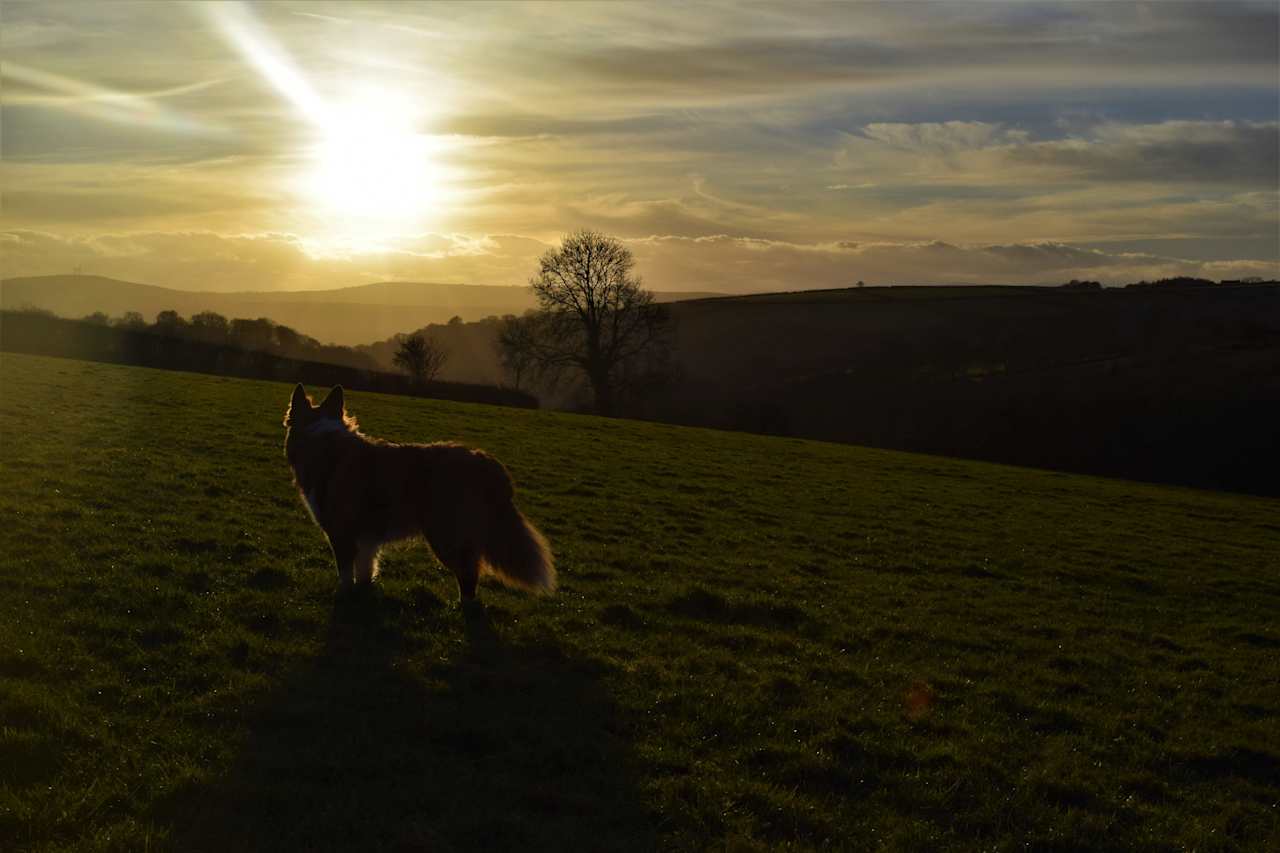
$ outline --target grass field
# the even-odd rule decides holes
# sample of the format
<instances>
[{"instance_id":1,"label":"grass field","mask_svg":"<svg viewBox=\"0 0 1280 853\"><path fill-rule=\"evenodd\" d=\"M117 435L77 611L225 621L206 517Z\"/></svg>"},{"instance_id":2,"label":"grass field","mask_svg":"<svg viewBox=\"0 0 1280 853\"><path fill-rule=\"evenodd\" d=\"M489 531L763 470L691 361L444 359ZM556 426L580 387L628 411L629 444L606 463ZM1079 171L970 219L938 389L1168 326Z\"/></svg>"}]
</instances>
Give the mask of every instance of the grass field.
<instances>
[{"instance_id":1,"label":"grass field","mask_svg":"<svg viewBox=\"0 0 1280 853\"><path fill-rule=\"evenodd\" d=\"M456 439L488 448L513 471L521 506L551 538L560 560L561 592L539 600L486 585L483 611L460 611L453 581L421 547L392 552L373 596L339 602L327 546L294 492L282 451L287 385L0 354L0 850L902 849L1257 850L1280 848L1280 502L823 444L546 413L350 393L347 403L368 433L398 440Z\"/></svg>"}]
</instances>

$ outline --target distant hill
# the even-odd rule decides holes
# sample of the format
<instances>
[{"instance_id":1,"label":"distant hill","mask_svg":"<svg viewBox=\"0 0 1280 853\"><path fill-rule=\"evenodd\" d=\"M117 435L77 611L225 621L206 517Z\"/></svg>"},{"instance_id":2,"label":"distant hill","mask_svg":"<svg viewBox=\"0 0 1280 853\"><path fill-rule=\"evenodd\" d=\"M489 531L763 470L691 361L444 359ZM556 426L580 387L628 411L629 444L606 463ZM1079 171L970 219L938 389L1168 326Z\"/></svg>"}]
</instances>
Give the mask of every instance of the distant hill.
<instances>
[{"instance_id":1,"label":"distant hill","mask_svg":"<svg viewBox=\"0 0 1280 853\"><path fill-rule=\"evenodd\" d=\"M650 391L626 407L627 414L656 420L829 440L1124 477L1275 494L1280 493L1280 457L1275 452L1274 424L1280 421L1280 285L1260 284L1092 289L1001 286L856 288L691 300L673 306L679 381L663 393ZM451 354L441 376L452 381L497 384L504 379L494 346L498 326L490 323L458 323L425 330ZM580 394L564 383L556 389L537 389L544 407L572 406ZM390 370L394 345L383 342L357 349Z\"/></svg>"},{"instance_id":2,"label":"distant hill","mask_svg":"<svg viewBox=\"0 0 1280 853\"><path fill-rule=\"evenodd\" d=\"M651 401L650 417L679 422L799 436L1092 473L1276 494L1280 477L1274 426L1280 419L1280 285L1258 284L1084 290L1037 287L893 287L783 293L694 301L675 306L682 381L667 400Z\"/></svg>"},{"instance_id":3,"label":"distant hill","mask_svg":"<svg viewBox=\"0 0 1280 853\"><path fill-rule=\"evenodd\" d=\"M444 323L456 315L465 320L478 320L488 316L521 313L535 305L529 289L521 287L408 282L385 282L328 290L265 292L195 292L89 275L68 275L3 279L0 283L0 307L11 309L27 306L43 308L65 317L79 318L98 311L114 316L135 310L151 321L159 311L173 309L186 316L202 311L214 311L230 318L266 317L325 342L349 345L383 339L433 323ZM658 292L659 300L668 301L716 296L710 293Z\"/></svg>"}]
</instances>

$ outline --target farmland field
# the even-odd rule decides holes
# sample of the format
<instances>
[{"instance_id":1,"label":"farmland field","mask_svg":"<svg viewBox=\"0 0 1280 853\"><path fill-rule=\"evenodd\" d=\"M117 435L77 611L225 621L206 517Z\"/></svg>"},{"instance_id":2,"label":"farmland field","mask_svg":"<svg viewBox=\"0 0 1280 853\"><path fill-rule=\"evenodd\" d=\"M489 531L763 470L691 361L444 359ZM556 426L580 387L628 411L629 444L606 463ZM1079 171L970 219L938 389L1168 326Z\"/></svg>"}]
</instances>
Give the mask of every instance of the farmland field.
<instances>
[{"instance_id":1,"label":"farmland field","mask_svg":"<svg viewBox=\"0 0 1280 853\"><path fill-rule=\"evenodd\" d=\"M339 600L327 546L294 492L281 447L289 385L0 354L0 850L902 849L1260 850L1280 847L1280 501L1100 479L813 442L352 392L347 405L368 433L396 440L455 439L487 448L510 467L522 507L554 543L562 589L541 599L485 585L482 609L460 610L453 581L422 546L393 551L372 595Z\"/></svg>"}]
</instances>

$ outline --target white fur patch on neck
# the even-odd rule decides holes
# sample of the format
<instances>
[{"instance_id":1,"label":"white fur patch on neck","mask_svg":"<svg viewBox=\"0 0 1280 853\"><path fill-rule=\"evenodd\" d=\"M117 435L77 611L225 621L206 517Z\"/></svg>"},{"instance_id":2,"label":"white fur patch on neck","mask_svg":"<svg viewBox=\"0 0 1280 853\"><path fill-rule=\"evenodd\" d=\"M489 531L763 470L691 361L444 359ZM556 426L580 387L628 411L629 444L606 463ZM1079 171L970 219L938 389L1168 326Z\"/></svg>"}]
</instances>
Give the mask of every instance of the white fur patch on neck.
<instances>
[{"instance_id":1,"label":"white fur patch on neck","mask_svg":"<svg viewBox=\"0 0 1280 853\"><path fill-rule=\"evenodd\" d=\"M323 418L306 427L303 431L310 435L316 435L332 433L349 433L350 431L344 420L340 419Z\"/></svg>"}]
</instances>

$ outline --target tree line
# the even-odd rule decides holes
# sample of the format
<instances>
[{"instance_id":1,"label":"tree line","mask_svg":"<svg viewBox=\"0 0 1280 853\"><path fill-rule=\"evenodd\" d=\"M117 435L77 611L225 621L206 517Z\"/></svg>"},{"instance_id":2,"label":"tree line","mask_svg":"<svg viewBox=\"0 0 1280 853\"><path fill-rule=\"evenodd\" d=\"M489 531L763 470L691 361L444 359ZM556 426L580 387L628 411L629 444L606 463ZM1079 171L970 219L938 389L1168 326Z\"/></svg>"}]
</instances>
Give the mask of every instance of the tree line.
<instances>
[{"instance_id":1,"label":"tree line","mask_svg":"<svg viewBox=\"0 0 1280 853\"><path fill-rule=\"evenodd\" d=\"M83 318L85 323L143 332L215 345L262 352L293 359L324 362L368 370L377 368L376 362L369 355L344 346L323 343L290 327L263 317L255 319L238 318L230 319L214 311L204 311L185 318L175 310L163 310L157 314L154 322L148 323L140 312L130 311L115 319L102 312L95 312Z\"/></svg>"},{"instance_id":2,"label":"tree line","mask_svg":"<svg viewBox=\"0 0 1280 853\"><path fill-rule=\"evenodd\" d=\"M356 366L292 357L264 348L254 349L197 339L190 334L189 323L183 334L158 334L151 324L135 322L127 325L116 322L62 318L45 309L23 308L15 310L0 310L0 349L5 351L248 378L326 386L342 385L348 389L500 405L535 408L539 405L535 396L488 384L453 382L416 382L404 375Z\"/></svg>"}]
</instances>

